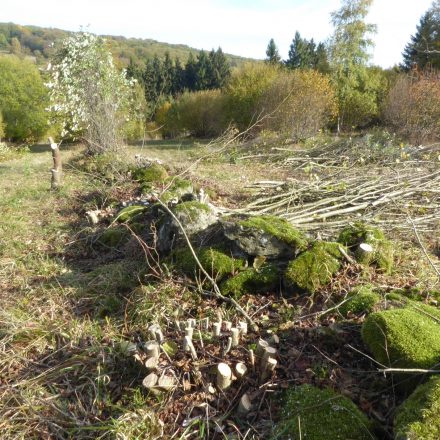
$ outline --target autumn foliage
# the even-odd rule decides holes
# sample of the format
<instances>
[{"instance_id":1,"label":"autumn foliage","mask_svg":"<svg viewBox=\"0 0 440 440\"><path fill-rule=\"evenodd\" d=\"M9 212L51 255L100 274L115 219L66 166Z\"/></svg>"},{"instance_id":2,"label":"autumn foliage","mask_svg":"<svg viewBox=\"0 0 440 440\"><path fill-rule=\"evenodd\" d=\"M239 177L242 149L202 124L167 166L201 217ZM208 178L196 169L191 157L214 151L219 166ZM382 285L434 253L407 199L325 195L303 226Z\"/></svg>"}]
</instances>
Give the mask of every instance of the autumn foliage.
<instances>
[{"instance_id":1,"label":"autumn foliage","mask_svg":"<svg viewBox=\"0 0 440 440\"><path fill-rule=\"evenodd\" d=\"M414 71L409 74L401 75L396 82L390 91L384 114L386 122L401 135L415 142L435 141L440 139L440 72L432 70L422 72Z\"/></svg>"}]
</instances>

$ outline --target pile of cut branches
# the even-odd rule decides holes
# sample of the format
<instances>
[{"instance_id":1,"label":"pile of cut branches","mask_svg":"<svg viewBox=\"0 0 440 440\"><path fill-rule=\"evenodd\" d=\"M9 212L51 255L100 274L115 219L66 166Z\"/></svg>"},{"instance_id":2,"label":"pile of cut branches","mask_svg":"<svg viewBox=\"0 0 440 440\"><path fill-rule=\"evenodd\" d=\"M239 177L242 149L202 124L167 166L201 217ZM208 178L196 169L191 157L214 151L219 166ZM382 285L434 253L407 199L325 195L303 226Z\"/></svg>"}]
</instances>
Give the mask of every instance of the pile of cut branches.
<instances>
[{"instance_id":1,"label":"pile of cut branches","mask_svg":"<svg viewBox=\"0 0 440 440\"><path fill-rule=\"evenodd\" d=\"M293 180L282 182L256 182L251 187L256 190L255 198L243 209L238 211L258 215L271 213L285 218L293 224L307 230L320 230L325 234L330 234L350 222L361 219L388 229L406 230L415 226L421 231L428 232L436 229L440 215L440 169L433 161L428 164L412 161L381 167L356 167L346 168L334 174L320 177L316 173L307 180Z\"/></svg>"}]
</instances>

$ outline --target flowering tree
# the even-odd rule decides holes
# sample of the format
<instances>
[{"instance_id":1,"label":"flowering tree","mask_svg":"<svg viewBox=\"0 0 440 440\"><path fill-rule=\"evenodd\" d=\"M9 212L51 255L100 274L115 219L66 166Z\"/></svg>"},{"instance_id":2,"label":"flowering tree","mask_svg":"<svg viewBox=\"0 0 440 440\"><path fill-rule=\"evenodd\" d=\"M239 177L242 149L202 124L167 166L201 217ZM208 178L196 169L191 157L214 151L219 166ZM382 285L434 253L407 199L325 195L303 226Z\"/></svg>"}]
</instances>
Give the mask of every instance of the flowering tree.
<instances>
[{"instance_id":1,"label":"flowering tree","mask_svg":"<svg viewBox=\"0 0 440 440\"><path fill-rule=\"evenodd\" d=\"M61 121L62 127L62 136L82 137L86 142L89 154L97 154L118 148L121 143L121 129L129 114L129 106L134 80L127 80L125 71L119 72L114 65L112 56L105 46L105 40L90 33L80 32L67 38L57 52L52 63L48 68L51 78L47 85L50 90L51 105L50 109L57 120Z\"/></svg>"}]
</instances>

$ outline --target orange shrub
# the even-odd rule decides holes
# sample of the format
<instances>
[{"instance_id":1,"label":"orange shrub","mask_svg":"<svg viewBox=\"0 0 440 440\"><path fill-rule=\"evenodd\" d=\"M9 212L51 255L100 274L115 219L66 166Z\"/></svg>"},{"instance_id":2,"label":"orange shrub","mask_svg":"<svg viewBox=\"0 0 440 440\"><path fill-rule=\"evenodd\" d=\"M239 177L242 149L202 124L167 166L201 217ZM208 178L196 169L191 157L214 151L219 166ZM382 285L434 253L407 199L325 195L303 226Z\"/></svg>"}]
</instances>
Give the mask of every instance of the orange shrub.
<instances>
[{"instance_id":1,"label":"orange shrub","mask_svg":"<svg viewBox=\"0 0 440 440\"><path fill-rule=\"evenodd\" d=\"M406 137L413 142L420 143L426 141L436 141L440 139L440 72L428 71L423 73L413 72L400 76L390 91L384 114L386 122L399 134Z\"/></svg>"}]
</instances>

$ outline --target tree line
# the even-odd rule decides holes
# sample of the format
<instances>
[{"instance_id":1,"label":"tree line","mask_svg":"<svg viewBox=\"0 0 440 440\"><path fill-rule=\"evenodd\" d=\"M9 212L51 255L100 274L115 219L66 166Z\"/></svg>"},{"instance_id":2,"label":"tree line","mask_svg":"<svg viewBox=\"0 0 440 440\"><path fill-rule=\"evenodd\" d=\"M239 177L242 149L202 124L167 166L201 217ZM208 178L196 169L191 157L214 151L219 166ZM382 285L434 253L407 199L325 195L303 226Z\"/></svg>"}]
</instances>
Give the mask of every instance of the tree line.
<instances>
[{"instance_id":1,"label":"tree line","mask_svg":"<svg viewBox=\"0 0 440 440\"><path fill-rule=\"evenodd\" d=\"M232 124L243 130L261 114L277 109L278 114L273 114L265 128L269 130L286 130L303 119L305 125L296 130L299 138L316 129L315 121L322 120L322 128L349 130L387 122L397 129L406 125L408 135L421 126L426 133L439 137L438 124L440 108L440 95L438 73L440 66L440 0L435 0L420 20L417 30L405 48L402 65L386 70L368 64L375 26L364 22L372 0L341 0L341 8L331 15L334 30L330 39L324 43L302 37L298 31L294 35L287 59L282 61L274 39L268 43L265 63L257 62L232 68L228 58L221 49L192 53L186 58L181 58L172 53L159 54L150 58L132 58L127 61L127 77L137 79L135 91L137 101L133 108L139 109L140 117L131 117L125 128L132 139L143 134L147 121L154 121L171 135L214 136ZM20 56L20 44L26 41L23 33L12 25L4 26L0 25L0 111L2 120L0 134L13 141L37 140L47 129L48 92L44 85L47 80L47 73L26 56ZM116 69L121 70L124 66L112 51ZM107 40L103 40L106 51L112 50ZM32 40L36 50L38 45Z\"/></svg>"},{"instance_id":2,"label":"tree line","mask_svg":"<svg viewBox=\"0 0 440 440\"><path fill-rule=\"evenodd\" d=\"M193 91L220 89L226 85L231 75L231 67L220 46L217 50L212 49L209 53L201 49L195 58L192 51L184 65L177 56L173 61L168 51L162 60L156 55L151 59L147 60L144 67L138 66L132 59L127 69L128 78L135 78L143 87L148 108L148 117L153 117L158 107L165 102L177 97L185 91L195 92Z\"/></svg>"}]
</instances>

